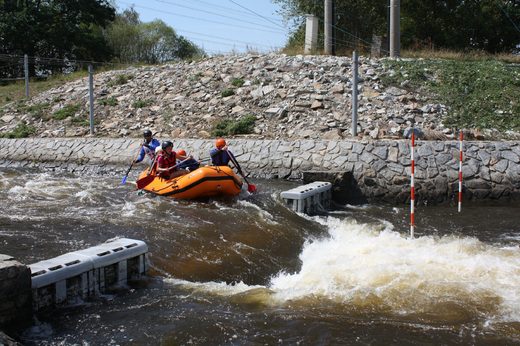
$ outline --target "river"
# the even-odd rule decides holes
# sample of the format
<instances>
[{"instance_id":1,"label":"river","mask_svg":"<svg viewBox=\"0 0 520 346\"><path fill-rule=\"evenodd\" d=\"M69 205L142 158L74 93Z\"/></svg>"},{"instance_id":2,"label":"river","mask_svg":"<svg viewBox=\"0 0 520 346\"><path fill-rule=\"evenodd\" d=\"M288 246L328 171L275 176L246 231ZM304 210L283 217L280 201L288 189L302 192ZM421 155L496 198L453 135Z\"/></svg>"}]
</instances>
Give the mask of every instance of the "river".
<instances>
[{"instance_id":1,"label":"river","mask_svg":"<svg viewBox=\"0 0 520 346\"><path fill-rule=\"evenodd\" d=\"M139 239L147 243L151 253L150 278L96 299L72 304L51 314L39 316L23 334L23 341L30 345L132 345L225 344L229 345L284 344L319 345L342 344L520 344L520 205L504 203L464 203L462 213L458 214L455 205L419 205L416 209L416 238L408 238L409 205L375 204L341 207L324 215L310 217L296 214L284 207L278 193L295 186L292 182L257 180L258 194L231 200L187 202L137 193L130 186L120 186L121 176L85 176L29 170L0 168L0 253L8 254L27 264L98 244L117 236Z\"/></svg>"}]
</instances>

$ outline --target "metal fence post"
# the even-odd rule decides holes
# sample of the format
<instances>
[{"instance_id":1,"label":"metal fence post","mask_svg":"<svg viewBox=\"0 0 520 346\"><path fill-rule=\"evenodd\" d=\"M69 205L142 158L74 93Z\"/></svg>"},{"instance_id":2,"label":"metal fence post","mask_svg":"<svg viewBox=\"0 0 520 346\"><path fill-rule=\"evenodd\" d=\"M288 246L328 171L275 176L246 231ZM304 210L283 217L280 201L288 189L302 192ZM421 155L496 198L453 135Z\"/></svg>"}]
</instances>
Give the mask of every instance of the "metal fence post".
<instances>
[{"instance_id":1,"label":"metal fence post","mask_svg":"<svg viewBox=\"0 0 520 346\"><path fill-rule=\"evenodd\" d=\"M26 98L29 98L29 72L28 55L26 54L24 54L24 64L25 82L25 94Z\"/></svg>"},{"instance_id":2,"label":"metal fence post","mask_svg":"<svg viewBox=\"0 0 520 346\"><path fill-rule=\"evenodd\" d=\"M352 136L357 136L357 129L358 107L358 55L357 51L353 51L352 82L352 125L351 132Z\"/></svg>"},{"instance_id":3,"label":"metal fence post","mask_svg":"<svg viewBox=\"0 0 520 346\"><path fill-rule=\"evenodd\" d=\"M89 111L90 119L89 117L90 123L90 134L93 135L94 133L94 90L93 83L93 67L92 65L88 65L89 83L89 103L90 107Z\"/></svg>"}]
</instances>

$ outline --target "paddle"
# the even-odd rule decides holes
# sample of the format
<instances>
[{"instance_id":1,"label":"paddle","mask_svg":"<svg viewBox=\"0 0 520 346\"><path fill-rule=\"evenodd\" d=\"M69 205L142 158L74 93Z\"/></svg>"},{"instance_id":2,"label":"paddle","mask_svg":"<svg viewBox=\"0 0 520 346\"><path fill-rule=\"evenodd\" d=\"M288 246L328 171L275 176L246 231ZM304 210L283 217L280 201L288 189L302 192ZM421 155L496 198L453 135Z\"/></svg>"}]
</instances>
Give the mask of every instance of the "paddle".
<instances>
[{"instance_id":1,"label":"paddle","mask_svg":"<svg viewBox=\"0 0 520 346\"><path fill-rule=\"evenodd\" d=\"M130 166L126 172L123 178L122 177L121 185L122 185L126 184L126 181L129 174L135 162L135 160L133 160ZM139 148L139 154L144 144L143 142Z\"/></svg>"},{"instance_id":2,"label":"paddle","mask_svg":"<svg viewBox=\"0 0 520 346\"><path fill-rule=\"evenodd\" d=\"M248 192L251 193L255 193L257 190L256 186L253 184L249 183L240 166L236 160L236 159L232 153L230 150L227 151L230 158L230 159L235 166L239 174L241 175L248 186Z\"/></svg>"},{"instance_id":3,"label":"paddle","mask_svg":"<svg viewBox=\"0 0 520 346\"><path fill-rule=\"evenodd\" d=\"M122 179L121 185L124 185L126 182L128 176L135 162L135 160L133 160L130 166L126 172L125 175ZM148 146L144 141L139 148L139 152L138 157L139 157L140 152L143 146ZM152 139L157 133L159 132L156 132L152 134Z\"/></svg>"},{"instance_id":4,"label":"paddle","mask_svg":"<svg viewBox=\"0 0 520 346\"><path fill-rule=\"evenodd\" d=\"M141 190L142 189L152 182L156 177L155 175L151 175L149 172L148 175L136 181L136 183L137 189ZM168 171L177 167L181 164L190 159L190 157L189 157L184 160L169 168Z\"/></svg>"}]
</instances>

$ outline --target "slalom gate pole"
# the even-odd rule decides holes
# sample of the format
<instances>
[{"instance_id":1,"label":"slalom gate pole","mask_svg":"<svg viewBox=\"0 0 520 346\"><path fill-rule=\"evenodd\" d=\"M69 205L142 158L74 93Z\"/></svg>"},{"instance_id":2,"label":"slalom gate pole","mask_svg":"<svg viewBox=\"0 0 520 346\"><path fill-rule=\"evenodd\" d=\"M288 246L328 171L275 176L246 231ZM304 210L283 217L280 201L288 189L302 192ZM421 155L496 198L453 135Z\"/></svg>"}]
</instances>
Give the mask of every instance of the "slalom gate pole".
<instances>
[{"instance_id":1,"label":"slalom gate pole","mask_svg":"<svg viewBox=\"0 0 520 346\"><path fill-rule=\"evenodd\" d=\"M414 228L415 224L414 211L415 189L414 182L415 166L414 157L414 153L415 139L414 130L412 127L411 144L411 179L410 190L411 194L410 205L410 235L412 239L414 236Z\"/></svg>"},{"instance_id":2,"label":"slalom gate pole","mask_svg":"<svg viewBox=\"0 0 520 346\"><path fill-rule=\"evenodd\" d=\"M459 129L459 181L458 202L458 212L461 212L462 200L462 174L463 154L463 131Z\"/></svg>"}]
</instances>

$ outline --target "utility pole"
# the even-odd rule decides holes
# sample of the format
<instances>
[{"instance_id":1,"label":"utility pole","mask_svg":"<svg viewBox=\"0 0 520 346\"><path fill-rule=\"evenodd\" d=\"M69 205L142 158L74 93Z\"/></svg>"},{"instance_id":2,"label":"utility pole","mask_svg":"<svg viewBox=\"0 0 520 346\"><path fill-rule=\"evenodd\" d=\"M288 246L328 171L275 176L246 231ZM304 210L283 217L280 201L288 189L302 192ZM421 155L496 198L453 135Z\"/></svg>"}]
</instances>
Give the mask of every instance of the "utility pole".
<instances>
[{"instance_id":1,"label":"utility pole","mask_svg":"<svg viewBox=\"0 0 520 346\"><path fill-rule=\"evenodd\" d=\"M327 56L333 54L333 39L332 35L333 23L333 9L332 0L324 0L324 52Z\"/></svg>"},{"instance_id":2,"label":"utility pole","mask_svg":"<svg viewBox=\"0 0 520 346\"><path fill-rule=\"evenodd\" d=\"M315 54L317 48L318 30L318 18L314 15L306 15L306 30L305 39L304 54Z\"/></svg>"},{"instance_id":3,"label":"utility pole","mask_svg":"<svg viewBox=\"0 0 520 346\"><path fill-rule=\"evenodd\" d=\"M28 55L26 54L24 54L24 65L25 83L25 94L26 98L29 98L29 72Z\"/></svg>"},{"instance_id":4,"label":"utility pole","mask_svg":"<svg viewBox=\"0 0 520 346\"><path fill-rule=\"evenodd\" d=\"M90 136L94 134L94 107L93 78L93 67L92 65L88 65L89 85L89 106L90 104L89 111L90 132Z\"/></svg>"},{"instance_id":5,"label":"utility pole","mask_svg":"<svg viewBox=\"0 0 520 346\"><path fill-rule=\"evenodd\" d=\"M390 0L390 58L396 58L400 56L400 0Z\"/></svg>"},{"instance_id":6,"label":"utility pole","mask_svg":"<svg viewBox=\"0 0 520 346\"><path fill-rule=\"evenodd\" d=\"M353 63L352 70L352 121L351 134L353 137L357 136L357 127L358 105L358 56L357 51L353 51L352 65Z\"/></svg>"}]
</instances>

